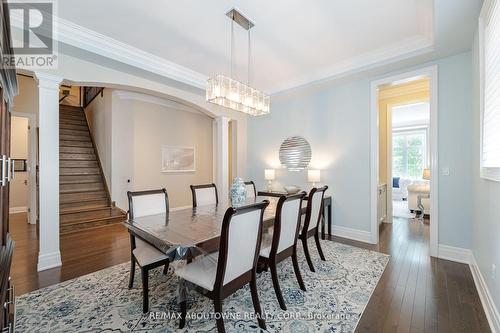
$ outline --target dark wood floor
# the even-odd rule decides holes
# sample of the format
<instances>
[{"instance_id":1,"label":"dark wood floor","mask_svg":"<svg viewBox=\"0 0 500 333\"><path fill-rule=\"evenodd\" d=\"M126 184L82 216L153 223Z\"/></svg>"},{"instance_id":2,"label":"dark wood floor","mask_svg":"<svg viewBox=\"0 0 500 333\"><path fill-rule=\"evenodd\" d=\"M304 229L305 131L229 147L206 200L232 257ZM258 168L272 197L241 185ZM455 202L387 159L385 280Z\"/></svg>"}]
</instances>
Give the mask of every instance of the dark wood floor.
<instances>
[{"instance_id":1,"label":"dark wood floor","mask_svg":"<svg viewBox=\"0 0 500 333\"><path fill-rule=\"evenodd\" d=\"M414 220L395 218L393 224L384 224L381 229L380 243L376 246L335 237L332 240L392 255L389 263L357 327L358 332L490 332L488 324L468 265L461 264L429 257L429 227ZM13 262L12 276L18 295L111 266L128 261L130 256L128 233L122 225L108 226L62 237L61 242L62 267L38 273L36 269L37 255L36 235L34 226L28 225L24 214L11 215L11 231L16 244Z\"/></svg>"},{"instance_id":2,"label":"dark wood floor","mask_svg":"<svg viewBox=\"0 0 500 333\"><path fill-rule=\"evenodd\" d=\"M334 240L392 255L391 258L358 325L356 332L490 332L489 326L478 295L469 266L445 260L429 257L429 226L415 220L402 218L394 218L393 224L382 224L379 245L377 246L335 238Z\"/></svg>"},{"instance_id":3,"label":"dark wood floor","mask_svg":"<svg viewBox=\"0 0 500 333\"><path fill-rule=\"evenodd\" d=\"M63 267L37 272L38 249L35 225L26 224L26 214L10 214L10 231L15 242L12 269L12 279L16 288L16 294L18 295L90 273L130 260L130 242L128 233L123 225L116 224L62 236L60 245Z\"/></svg>"}]
</instances>

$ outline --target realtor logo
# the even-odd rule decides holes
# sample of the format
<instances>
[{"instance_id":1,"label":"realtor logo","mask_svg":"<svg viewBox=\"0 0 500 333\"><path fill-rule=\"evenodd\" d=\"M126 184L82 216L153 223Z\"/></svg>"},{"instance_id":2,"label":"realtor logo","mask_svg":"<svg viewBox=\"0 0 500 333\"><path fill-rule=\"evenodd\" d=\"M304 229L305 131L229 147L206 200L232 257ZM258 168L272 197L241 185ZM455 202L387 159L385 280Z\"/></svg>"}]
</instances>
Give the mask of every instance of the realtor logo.
<instances>
[{"instance_id":1,"label":"realtor logo","mask_svg":"<svg viewBox=\"0 0 500 333\"><path fill-rule=\"evenodd\" d=\"M26 1L14 1L10 0L8 5L11 28L13 54L9 55L3 55L2 63L3 67L14 67L28 69L55 69L57 66L57 60L56 49L57 43L54 38L55 32L54 16L55 8L55 2L49 0L41 1L36 0Z\"/></svg>"}]
</instances>

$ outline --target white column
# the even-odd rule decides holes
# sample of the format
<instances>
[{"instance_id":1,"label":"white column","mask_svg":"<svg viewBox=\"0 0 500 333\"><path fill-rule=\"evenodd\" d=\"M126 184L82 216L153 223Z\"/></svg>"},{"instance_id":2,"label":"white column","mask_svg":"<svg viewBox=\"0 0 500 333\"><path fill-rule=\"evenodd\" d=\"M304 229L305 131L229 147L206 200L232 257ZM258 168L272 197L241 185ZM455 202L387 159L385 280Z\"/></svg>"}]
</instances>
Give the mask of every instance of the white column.
<instances>
[{"instance_id":1,"label":"white column","mask_svg":"<svg viewBox=\"0 0 500 333\"><path fill-rule=\"evenodd\" d=\"M43 73L34 73L38 83L38 111L39 133L39 244L38 271L44 270L56 267L61 266L61 261L59 241L59 85L63 79L59 77Z\"/></svg>"},{"instance_id":2,"label":"white column","mask_svg":"<svg viewBox=\"0 0 500 333\"><path fill-rule=\"evenodd\" d=\"M228 168L229 162L228 158L229 140L228 132L229 128L229 117L220 116L215 119L215 140L214 144L216 148L215 161L215 182L217 186L218 192L219 197L224 199L228 198L228 176L229 172Z\"/></svg>"}]
</instances>

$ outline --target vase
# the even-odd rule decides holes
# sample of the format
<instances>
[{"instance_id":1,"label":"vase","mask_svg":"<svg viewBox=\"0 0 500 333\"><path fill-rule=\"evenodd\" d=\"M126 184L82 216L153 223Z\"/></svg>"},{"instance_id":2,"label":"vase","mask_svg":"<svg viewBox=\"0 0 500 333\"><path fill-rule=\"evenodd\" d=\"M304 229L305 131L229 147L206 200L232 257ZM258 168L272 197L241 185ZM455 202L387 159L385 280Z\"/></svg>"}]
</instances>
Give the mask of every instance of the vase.
<instances>
[{"instance_id":1,"label":"vase","mask_svg":"<svg viewBox=\"0 0 500 333\"><path fill-rule=\"evenodd\" d=\"M231 201L233 205L238 205L244 203L246 200L246 187L242 178L236 177L235 179L234 177L231 187Z\"/></svg>"}]
</instances>

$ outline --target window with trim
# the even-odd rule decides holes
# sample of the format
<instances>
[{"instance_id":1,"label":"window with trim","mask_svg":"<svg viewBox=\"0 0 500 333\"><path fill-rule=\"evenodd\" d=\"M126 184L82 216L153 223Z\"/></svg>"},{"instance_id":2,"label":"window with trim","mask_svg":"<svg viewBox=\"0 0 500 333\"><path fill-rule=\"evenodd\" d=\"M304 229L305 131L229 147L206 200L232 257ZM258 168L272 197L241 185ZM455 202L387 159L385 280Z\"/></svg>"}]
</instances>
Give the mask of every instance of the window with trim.
<instances>
[{"instance_id":1,"label":"window with trim","mask_svg":"<svg viewBox=\"0 0 500 333\"><path fill-rule=\"evenodd\" d=\"M392 138L392 169L393 177L402 177L416 179L421 179L426 164L427 154L427 129L422 129L420 130L414 130L394 131Z\"/></svg>"},{"instance_id":2,"label":"window with trim","mask_svg":"<svg viewBox=\"0 0 500 333\"><path fill-rule=\"evenodd\" d=\"M479 28L480 34L480 62L481 110L481 177L500 181L500 0L488 0L484 3L481 15Z\"/></svg>"}]
</instances>

